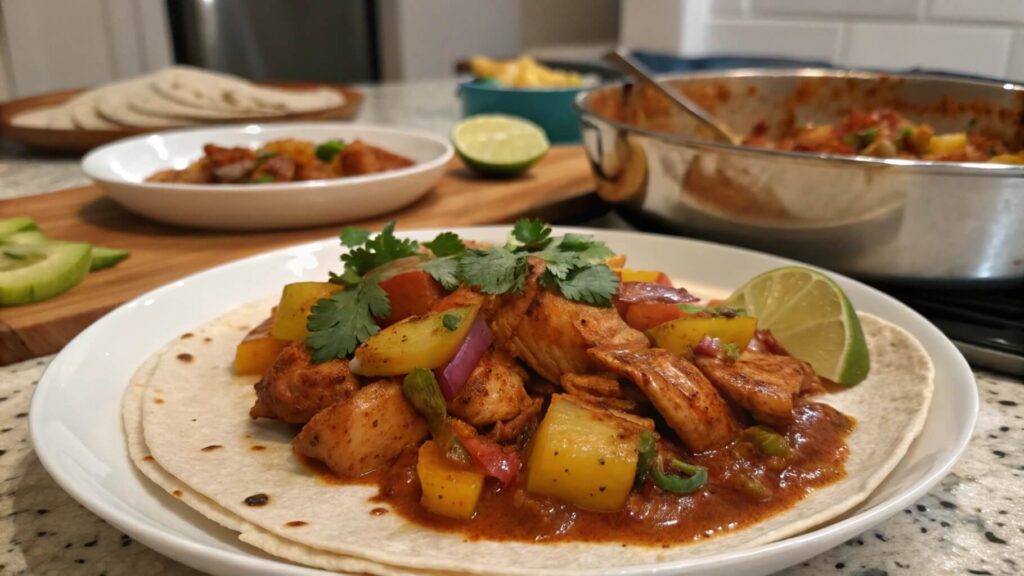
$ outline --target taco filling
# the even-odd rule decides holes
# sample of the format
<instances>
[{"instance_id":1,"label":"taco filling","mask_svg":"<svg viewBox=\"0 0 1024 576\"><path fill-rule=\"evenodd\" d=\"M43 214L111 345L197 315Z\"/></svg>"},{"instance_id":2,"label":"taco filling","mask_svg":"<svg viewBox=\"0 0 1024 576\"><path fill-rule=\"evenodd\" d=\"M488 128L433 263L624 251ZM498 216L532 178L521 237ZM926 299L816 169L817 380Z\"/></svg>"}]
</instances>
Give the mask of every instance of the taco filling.
<instances>
[{"instance_id":1,"label":"taco filling","mask_svg":"<svg viewBox=\"0 0 1024 576\"><path fill-rule=\"evenodd\" d=\"M379 515L393 511L414 523L474 539L534 541L608 541L658 546L698 540L750 525L792 507L811 492L843 479L854 419L817 399L837 385L818 374L809 362L794 356L747 311L700 300L659 272L626 269L625 258L587 235L554 236L540 221L518 221L504 246L479 246L448 232L423 245L395 237L391 224L375 237L360 229L344 230L344 269L326 282L288 284L271 316L247 335L236 349L235 372L259 378L249 416L258 422L275 420L295 426L291 450L323 483L376 485Z\"/></svg>"}]
</instances>

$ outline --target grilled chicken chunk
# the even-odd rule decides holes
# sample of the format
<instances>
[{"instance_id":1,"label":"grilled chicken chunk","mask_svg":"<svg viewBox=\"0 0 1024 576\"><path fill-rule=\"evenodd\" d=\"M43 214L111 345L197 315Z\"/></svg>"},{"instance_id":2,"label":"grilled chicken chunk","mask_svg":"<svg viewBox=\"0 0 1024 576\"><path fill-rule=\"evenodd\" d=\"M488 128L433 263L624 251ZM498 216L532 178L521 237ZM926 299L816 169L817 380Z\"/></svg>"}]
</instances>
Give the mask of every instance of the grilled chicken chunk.
<instances>
[{"instance_id":1,"label":"grilled chicken chunk","mask_svg":"<svg viewBox=\"0 0 1024 576\"><path fill-rule=\"evenodd\" d=\"M641 392L631 385L624 385L615 377L611 375L595 374L564 374L561 378L560 383L563 389L572 396L584 399L589 402L620 411L635 413L646 399Z\"/></svg>"},{"instance_id":2,"label":"grilled chicken chunk","mask_svg":"<svg viewBox=\"0 0 1024 576\"><path fill-rule=\"evenodd\" d=\"M629 378L650 400L669 426L693 452L700 452L720 447L732 441L739 432L740 428L729 407L695 366L685 359L664 349L635 349L631 350L603 347L589 349L589 354L601 367Z\"/></svg>"},{"instance_id":3,"label":"grilled chicken chunk","mask_svg":"<svg viewBox=\"0 0 1024 576\"><path fill-rule=\"evenodd\" d=\"M716 388L743 408L750 411L757 421L772 424L781 424L791 421L795 398L805 391L812 391L820 388L816 374L809 364L789 356L746 351L735 361L706 357L697 357L696 364Z\"/></svg>"},{"instance_id":4,"label":"grilled chicken chunk","mask_svg":"<svg viewBox=\"0 0 1024 576\"><path fill-rule=\"evenodd\" d=\"M527 394L524 386L527 376L524 370L504 352L493 350L484 354L460 391L448 404L451 413L478 428L484 427L498 422L513 419L533 402Z\"/></svg>"},{"instance_id":5,"label":"grilled chicken chunk","mask_svg":"<svg viewBox=\"0 0 1024 576\"><path fill-rule=\"evenodd\" d=\"M349 360L334 360L314 365L304 342L296 342L288 345L279 353L271 367L255 386L258 400L250 410L251 418L272 418L295 424L305 424L317 413L338 401L351 397L359 387L359 382L349 369Z\"/></svg>"},{"instance_id":6,"label":"grilled chicken chunk","mask_svg":"<svg viewBox=\"0 0 1024 576\"><path fill-rule=\"evenodd\" d=\"M293 441L293 450L301 455L323 461L333 472L343 477L357 477L369 473L397 457L406 446L417 444L427 436L428 431L426 423L404 397L400 383L396 380L381 380L363 387L350 398L338 402L314 416Z\"/></svg>"},{"instance_id":7,"label":"grilled chicken chunk","mask_svg":"<svg viewBox=\"0 0 1024 576\"><path fill-rule=\"evenodd\" d=\"M613 308L601 308L571 301L552 291L541 289L537 284L535 267L523 292L511 301L500 302L501 309L489 322L499 345L513 356L522 360L545 379L558 383L563 374L572 373L584 374L598 371L594 362L587 354L587 349L596 346L623 348L646 348L649 341L644 334L629 327Z\"/></svg>"}]
</instances>

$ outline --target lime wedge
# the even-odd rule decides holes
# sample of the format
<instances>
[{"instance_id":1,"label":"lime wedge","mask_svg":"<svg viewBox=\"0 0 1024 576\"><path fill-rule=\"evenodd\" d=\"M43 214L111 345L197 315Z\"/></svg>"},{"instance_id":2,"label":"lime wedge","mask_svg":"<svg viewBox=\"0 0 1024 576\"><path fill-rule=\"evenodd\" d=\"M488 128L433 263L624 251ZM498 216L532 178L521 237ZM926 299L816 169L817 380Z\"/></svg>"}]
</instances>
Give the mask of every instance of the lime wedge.
<instances>
[{"instance_id":1,"label":"lime wedge","mask_svg":"<svg viewBox=\"0 0 1024 576\"><path fill-rule=\"evenodd\" d=\"M870 367L869 352L856 312L841 288L827 276L813 270L801 267L784 267L760 274L735 291L725 302L726 306L744 308L749 315L757 317L759 329L769 329L778 341L794 356L810 363L818 374L842 385L851 386L865 379Z\"/></svg>"},{"instance_id":2,"label":"lime wedge","mask_svg":"<svg viewBox=\"0 0 1024 576\"><path fill-rule=\"evenodd\" d=\"M513 176L524 172L547 152L550 146L545 133L539 126L526 120L502 115L478 115L466 119L456 125L451 134L451 138L457 152L465 164L471 169L483 175L492 176Z\"/></svg>"},{"instance_id":3,"label":"lime wedge","mask_svg":"<svg viewBox=\"0 0 1024 576\"><path fill-rule=\"evenodd\" d=\"M0 306L9 306L37 302L57 295L77 285L89 272L92 248L90 244L63 242L57 243L30 245L0 246Z\"/></svg>"}]
</instances>

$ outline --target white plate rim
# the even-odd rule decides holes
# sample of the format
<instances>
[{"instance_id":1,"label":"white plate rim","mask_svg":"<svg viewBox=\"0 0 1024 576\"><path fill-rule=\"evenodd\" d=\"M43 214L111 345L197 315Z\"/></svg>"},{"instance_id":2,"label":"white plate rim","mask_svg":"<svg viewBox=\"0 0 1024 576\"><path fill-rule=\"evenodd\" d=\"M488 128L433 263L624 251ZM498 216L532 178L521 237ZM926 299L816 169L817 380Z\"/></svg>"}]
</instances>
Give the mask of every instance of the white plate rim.
<instances>
[{"instance_id":1,"label":"white plate rim","mask_svg":"<svg viewBox=\"0 0 1024 576\"><path fill-rule=\"evenodd\" d=\"M679 574L695 569L749 569L749 563L760 559L774 561L772 571L802 560L800 549L824 540L830 548L882 522L918 500L947 475L967 447L976 425L978 406L978 396L973 373L966 361L953 344L923 316L879 290L837 273L812 265L752 250L693 239L636 232L555 226L555 233L576 232L626 240L630 237L660 238L692 245L697 250L718 250L769 259L779 266L800 265L826 272L848 291L850 285L888 306L894 306L914 321L914 328L903 326L912 333L922 329L928 336L928 342L921 342L930 353L945 353L954 373L950 376L956 381L968 381L971 392L960 411L964 419L959 424L955 443L949 447L940 466L881 503L843 519L780 541L741 550L658 564L628 566L611 572L622 576L638 574L656 575ZM37 384L29 411L29 430L34 449L42 465L63 490L96 515L159 552L191 566L227 566L243 573L312 575L327 572L274 559L267 560L256 555L221 549L161 530L122 513L104 501L96 499L72 482L49 447L40 443L46 421L38 415L50 389L57 387L55 375L79 348L87 346L108 319L118 317L136 305L144 305L187 283L206 281L235 267L242 267L297 251L314 251L337 246L337 238L331 238L277 249L237 260L187 276L150 291L116 308L73 339L50 364ZM406 230L399 233L427 236L450 229L471 239L474 233L489 234L508 231L506 226ZM580 571L579 574L610 573L606 571ZM787 554L798 558L794 560L782 560ZM195 555L181 558L182 553Z\"/></svg>"}]
</instances>

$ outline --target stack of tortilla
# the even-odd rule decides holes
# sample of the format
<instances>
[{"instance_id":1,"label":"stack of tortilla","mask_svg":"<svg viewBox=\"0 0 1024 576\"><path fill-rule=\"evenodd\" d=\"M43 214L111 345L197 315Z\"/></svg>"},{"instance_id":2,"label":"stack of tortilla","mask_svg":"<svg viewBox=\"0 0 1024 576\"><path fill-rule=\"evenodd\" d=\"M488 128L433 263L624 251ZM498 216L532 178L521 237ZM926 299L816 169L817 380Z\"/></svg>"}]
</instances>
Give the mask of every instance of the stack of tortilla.
<instances>
[{"instance_id":1,"label":"stack of tortilla","mask_svg":"<svg viewBox=\"0 0 1024 576\"><path fill-rule=\"evenodd\" d=\"M190 67L176 66L145 76L103 85L84 92L58 105L26 111L12 118L12 125L31 128L98 130L151 129L246 120L267 120L296 114L322 112L343 105L346 99L340 91L324 87L298 91L271 88L257 85L237 77Z\"/></svg>"},{"instance_id":2,"label":"stack of tortilla","mask_svg":"<svg viewBox=\"0 0 1024 576\"><path fill-rule=\"evenodd\" d=\"M743 529L724 530L696 542L682 542L667 548L600 542L560 542L538 543L469 540L457 532L440 532L409 522L383 503L371 501L377 488L366 485L340 485L322 481L292 454L290 442L297 429L277 422L249 419L248 412L255 399L253 377L238 377L232 372L235 345L266 316L275 300L246 305L173 341L139 369L124 395L123 420L131 458L142 473L181 502L215 522L239 533L240 540L281 558L322 569L387 576L411 574L564 574L580 570L597 572L686 559L756 546L806 531L842 515L865 500L898 463L924 424L933 390L933 367L923 347L907 332L872 315L860 314L871 355L871 373L860 385L818 398L858 420L850 439L845 478L810 494L790 509Z\"/></svg>"}]
</instances>

